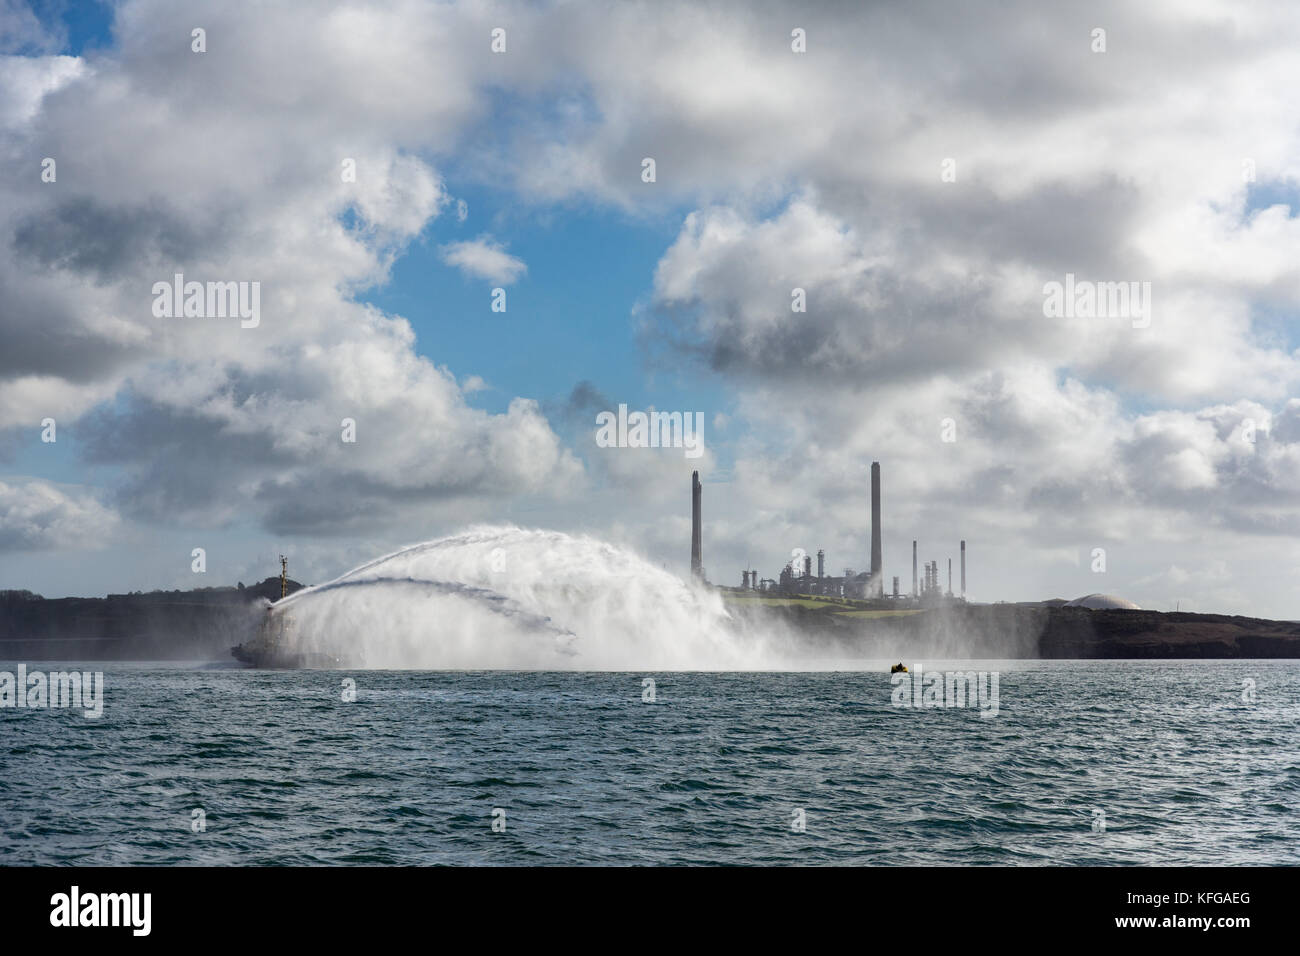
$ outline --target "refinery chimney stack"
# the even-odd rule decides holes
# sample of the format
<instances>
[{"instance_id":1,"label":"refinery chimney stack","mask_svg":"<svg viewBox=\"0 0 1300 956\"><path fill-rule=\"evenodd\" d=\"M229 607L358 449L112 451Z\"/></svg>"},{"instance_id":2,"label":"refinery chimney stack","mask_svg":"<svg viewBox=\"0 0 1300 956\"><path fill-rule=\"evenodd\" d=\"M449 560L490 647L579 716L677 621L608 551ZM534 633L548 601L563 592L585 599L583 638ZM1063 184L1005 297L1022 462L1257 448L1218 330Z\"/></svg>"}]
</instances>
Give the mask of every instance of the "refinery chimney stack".
<instances>
[{"instance_id":1,"label":"refinery chimney stack","mask_svg":"<svg viewBox=\"0 0 1300 956\"><path fill-rule=\"evenodd\" d=\"M883 597L883 577L881 535L881 504L880 465L878 461L871 464L871 493L872 521L870 590L871 597L878 598Z\"/></svg>"},{"instance_id":2,"label":"refinery chimney stack","mask_svg":"<svg viewBox=\"0 0 1300 956\"><path fill-rule=\"evenodd\" d=\"M692 477L692 528L691 551L691 576L697 580L702 578L702 533L701 510L701 486L698 471L694 471Z\"/></svg>"},{"instance_id":3,"label":"refinery chimney stack","mask_svg":"<svg viewBox=\"0 0 1300 956\"><path fill-rule=\"evenodd\" d=\"M919 597L918 581L917 541L914 538L913 544L912 579L913 577L912 597Z\"/></svg>"},{"instance_id":4,"label":"refinery chimney stack","mask_svg":"<svg viewBox=\"0 0 1300 956\"><path fill-rule=\"evenodd\" d=\"M960 574L961 596L965 599L966 589L966 544L965 540L961 540L960 545Z\"/></svg>"}]
</instances>

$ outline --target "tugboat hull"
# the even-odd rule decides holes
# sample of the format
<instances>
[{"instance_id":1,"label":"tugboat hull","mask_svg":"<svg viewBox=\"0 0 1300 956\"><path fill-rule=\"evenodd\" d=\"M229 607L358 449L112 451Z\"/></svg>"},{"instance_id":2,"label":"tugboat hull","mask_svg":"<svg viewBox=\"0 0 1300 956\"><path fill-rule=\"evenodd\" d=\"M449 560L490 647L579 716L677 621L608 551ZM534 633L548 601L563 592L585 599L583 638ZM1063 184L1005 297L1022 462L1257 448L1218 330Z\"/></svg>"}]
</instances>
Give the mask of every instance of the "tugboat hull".
<instances>
[{"instance_id":1,"label":"tugboat hull","mask_svg":"<svg viewBox=\"0 0 1300 956\"><path fill-rule=\"evenodd\" d=\"M365 666L359 657L347 658L340 655L301 648L295 619L286 613L275 613L273 609L269 609L255 639L231 648L232 657L253 667L267 669L354 669Z\"/></svg>"}]
</instances>

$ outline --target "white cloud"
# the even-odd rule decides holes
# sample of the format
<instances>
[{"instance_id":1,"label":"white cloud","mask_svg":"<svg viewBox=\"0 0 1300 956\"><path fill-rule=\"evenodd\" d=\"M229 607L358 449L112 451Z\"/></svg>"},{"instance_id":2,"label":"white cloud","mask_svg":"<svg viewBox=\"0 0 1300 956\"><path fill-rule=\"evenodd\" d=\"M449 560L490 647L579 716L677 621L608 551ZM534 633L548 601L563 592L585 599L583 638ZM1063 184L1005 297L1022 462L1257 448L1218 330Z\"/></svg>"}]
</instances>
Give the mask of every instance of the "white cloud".
<instances>
[{"instance_id":1,"label":"white cloud","mask_svg":"<svg viewBox=\"0 0 1300 956\"><path fill-rule=\"evenodd\" d=\"M45 415L71 426L87 463L110 466L115 500L125 516L175 525L258 523L279 533L345 533L493 514L514 497L555 489L560 498L581 481L582 470L529 399L518 399L497 415L469 407L453 373L417 353L409 322L358 304L358 293L386 281L396 256L448 207L449 199L427 149L478 117L484 93L474 85L470 53L428 57L429 49L456 43L466 17L433 17L424 3L402 2L384 10L341 7L304 20L296 3L270 3L253 18L216 3L185 11L151 0L136 0L116 8L115 48L96 54L95 70L71 69L64 58L35 58L4 69L19 80L4 148L34 158L27 173L0 181L0 286L6 290L0 370L0 428L34 427ZM219 319L156 319L152 314L152 285L180 272L197 281L258 281L262 323L254 330ZM208 53L196 54L168 37L186 37L198 16L209 33ZM40 184L39 156L58 159L58 182ZM341 421L356 421L357 442L343 442ZM355 161L355 182L342 175L346 158Z\"/></svg>"},{"instance_id":2,"label":"white cloud","mask_svg":"<svg viewBox=\"0 0 1300 956\"><path fill-rule=\"evenodd\" d=\"M52 24L42 23L30 5L22 0L0 0L0 52L30 55L53 52L63 45L66 31L62 29L62 25L55 17Z\"/></svg>"},{"instance_id":3,"label":"white cloud","mask_svg":"<svg viewBox=\"0 0 1300 956\"><path fill-rule=\"evenodd\" d=\"M0 480L0 551L30 551L52 549L91 550L104 548L112 543L111 536L119 524L118 515L98 502L94 496L78 489L66 489L39 479Z\"/></svg>"},{"instance_id":4,"label":"white cloud","mask_svg":"<svg viewBox=\"0 0 1300 956\"><path fill-rule=\"evenodd\" d=\"M85 63L52 57L1 63L6 155L59 158L60 184L38 188L36 166L0 181L0 286L6 294L0 362L0 427L29 427L46 414L73 421L115 396L80 425L92 460L118 467L123 509L176 521L258 521L285 532L466 521L518 507L540 522L593 527L682 563L683 461L591 452L583 434L568 449L535 404L522 397L494 416L465 402L482 379L419 356L407 320L357 305L356 294L385 281L396 257L444 214L465 220L465 202L452 206L443 180L514 191L509 200L549 214L583 203L657 223L692 208L653 273L644 340L679 368L684 355L712 372L726 409L702 408L729 441L706 461L727 461L733 480L707 494L706 560L720 581L751 560L770 576L792 546L827 547L834 566L863 565L865 468L876 458L886 466L887 563L904 568L909 543L971 539L976 596L992 598L1113 591L1157 603L1181 583L1158 575L1193 548L1215 548L1224 599L1294 617L1276 570L1300 563L1290 540L1300 528L1300 363L1286 325L1300 308L1298 204L1248 208L1260 195L1241 178L1247 156L1271 196L1298 196L1300 133L1295 96L1297 22L1288 4L1100 5L1087 19L1032 1L986 9L868 6L807 9L808 54L790 53L788 10L768 4L614 6L336 5L303 17L300 3L266 2L253 19L232 5L132 0L116 8L115 47ZM263 281L263 326L248 336L211 323L153 321L147 288L181 265L188 276ZM1068 273L1099 281L1150 280L1158 309L1149 330L1120 321L1044 318L1041 286ZM498 239L443 245L447 264L498 285L518 281L527 269ZM505 11L513 25L509 56L486 54L488 31ZM1087 576L1089 548L1107 545L1114 577L1103 587ZM196 57L180 42L199 17L209 28L209 53ZM1110 53L1088 50L1094 19L1110 29ZM1268 423L1253 445L1238 438L1245 417ZM938 419L956 419L958 442L938 441ZM357 420L357 445L338 441L341 418ZM808 312L790 312L791 288L806 289ZM356 158L357 182L339 181L342 158ZM639 180L644 156L657 159L657 182ZM576 506L565 494L589 480L597 486ZM939 178L946 157L956 159L957 182Z\"/></svg>"},{"instance_id":5,"label":"white cloud","mask_svg":"<svg viewBox=\"0 0 1300 956\"><path fill-rule=\"evenodd\" d=\"M14 127L32 118L39 111L43 97L72 81L84 77L88 72L85 63L79 57L63 56L51 56L37 57L0 55L0 127Z\"/></svg>"},{"instance_id":6,"label":"white cloud","mask_svg":"<svg viewBox=\"0 0 1300 956\"><path fill-rule=\"evenodd\" d=\"M493 241L490 237L481 237L474 240L455 242L441 246L440 251L443 261L461 270L468 276L486 280L500 286L512 284L528 271L526 265L522 260L507 253L501 243Z\"/></svg>"}]
</instances>

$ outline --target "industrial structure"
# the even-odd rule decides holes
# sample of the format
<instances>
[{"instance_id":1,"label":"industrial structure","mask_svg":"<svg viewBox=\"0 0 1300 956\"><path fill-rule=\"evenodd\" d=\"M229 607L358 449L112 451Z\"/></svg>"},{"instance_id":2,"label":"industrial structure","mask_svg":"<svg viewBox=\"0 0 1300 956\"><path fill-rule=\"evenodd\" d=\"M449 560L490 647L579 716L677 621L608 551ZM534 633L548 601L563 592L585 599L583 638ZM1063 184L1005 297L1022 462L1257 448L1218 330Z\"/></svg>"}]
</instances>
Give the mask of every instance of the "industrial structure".
<instances>
[{"instance_id":1,"label":"industrial structure","mask_svg":"<svg viewBox=\"0 0 1300 956\"><path fill-rule=\"evenodd\" d=\"M820 596L876 603L883 607L924 607L966 599L966 540L960 540L960 593L954 593L952 558L947 558L948 569L946 589L941 582L939 561L926 561L922 578L918 581L918 540L912 541L912 587L909 595L900 593L900 576L892 576L892 591L886 594L882 542L881 468L879 462L873 462L870 469L871 505L870 563L867 571L859 572L846 566L841 576L826 575L826 551L820 548L816 553L816 572L814 576L812 556L801 551L785 565L776 578L761 578L758 570L743 569L740 588L727 590L753 591L782 596ZM692 517L691 578L704 584L705 578L702 560L701 484L697 470L692 475Z\"/></svg>"},{"instance_id":2,"label":"industrial structure","mask_svg":"<svg viewBox=\"0 0 1300 956\"><path fill-rule=\"evenodd\" d=\"M877 599L883 597L883 571L881 533L881 487L879 462L873 462L871 466L871 504L872 518L871 557L869 597Z\"/></svg>"},{"instance_id":3,"label":"industrial structure","mask_svg":"<svg viewBox=\"0 0 1300 956\"><path fill-rule=\"evenodd\" d=\"M702 562L702 526L701 503L702 489L698 469L692 473L692 528L691 551L691 570L692 580L704 582L704 572Z\"/></svg>"}]
</instances>

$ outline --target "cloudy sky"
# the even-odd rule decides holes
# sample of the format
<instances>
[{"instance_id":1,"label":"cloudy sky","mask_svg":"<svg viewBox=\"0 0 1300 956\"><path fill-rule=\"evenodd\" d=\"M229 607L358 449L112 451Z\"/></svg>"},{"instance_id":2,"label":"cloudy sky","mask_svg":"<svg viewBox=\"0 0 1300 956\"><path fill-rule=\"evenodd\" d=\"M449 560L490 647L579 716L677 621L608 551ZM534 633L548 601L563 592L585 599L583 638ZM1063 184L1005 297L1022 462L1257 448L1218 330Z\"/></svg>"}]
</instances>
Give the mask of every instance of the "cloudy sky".
<instances>
[{"instance_id":1,"label":"cloudy sky","mask_svg":"<svg viewBox=\"0 0 1300 956\"><path fill-rule=\"evenodd\" d=\"M868 566L870 461L883 463L885 574L910 585L910 540L941 563L967 539L973 600L1022 600L1110 591L1147 605L1300 619L1300 351L1300 97L1300 20L1289 2L696 4L263 2L255 14L230 2L0 3L0 586L58 595L250 582L274 573L283 550L297 579L318 582L388 549L487 521L590 532L687 573L690 470L705 475L705 565L713 580L736 585L746 565L774 577L794 548L825 549L831 569ZM704 413L706 453L596 446L596 414L619 407ZM153 286L179 272L188 280L260 282L261 320L155 316ZM1150 314L1046 314L1044 287L1069 275L1081 282L1150 283ZM207 549L207 575L191 573L192 548Z\"/></svg>"}]
</instances>

